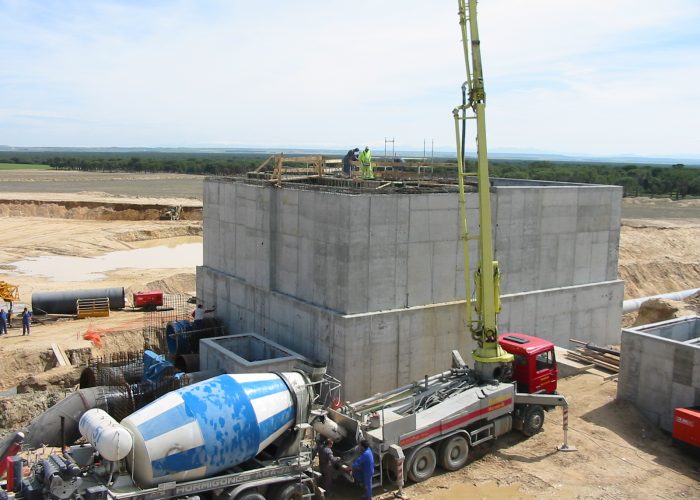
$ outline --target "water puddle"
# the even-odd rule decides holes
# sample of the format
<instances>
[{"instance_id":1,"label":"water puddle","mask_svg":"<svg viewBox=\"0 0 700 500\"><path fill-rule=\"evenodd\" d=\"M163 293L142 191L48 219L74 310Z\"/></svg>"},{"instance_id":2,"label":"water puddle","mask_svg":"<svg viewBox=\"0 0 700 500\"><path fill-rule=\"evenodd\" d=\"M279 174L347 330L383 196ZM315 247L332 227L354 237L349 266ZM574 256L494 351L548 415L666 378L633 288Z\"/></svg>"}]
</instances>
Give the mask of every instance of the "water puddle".
<instances>
[{"instance_id":1,"label":"water puddle","mask_svg":"<svg viewBox=\"0 0 700 500\"><path fill-rule=\"evenodd\" d=\"M92 281L104 279L107 272L119 269L191 268L202 265L203 257L203 246L201 242L141 248L129 250L112 252L96 257L42 256L19 261L9 264L14 267L13 272L33 276L42 276L57 282L86 281Z\"/></svg>"}]
</instances>

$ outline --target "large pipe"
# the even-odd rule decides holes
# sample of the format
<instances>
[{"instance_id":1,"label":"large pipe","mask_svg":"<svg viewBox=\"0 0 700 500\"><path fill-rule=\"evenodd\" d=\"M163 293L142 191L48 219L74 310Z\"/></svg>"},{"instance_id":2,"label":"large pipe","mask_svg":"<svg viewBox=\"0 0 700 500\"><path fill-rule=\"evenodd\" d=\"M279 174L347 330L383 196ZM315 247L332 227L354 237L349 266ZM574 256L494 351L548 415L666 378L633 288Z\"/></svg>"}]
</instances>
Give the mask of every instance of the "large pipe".
<instances>
[{"instance_id":1,"label":"large pipe","mask_svg":"<svg viewBox=\"0 0 700 500\"><path fill-rule=\"evenodd\" d=\"M82 299L91 299L108 298L111 311L112 310L124 309L125 305L124 287L116 288L90 289L50 292L37 292L32 295L32 309L35 314L77 314L77 300Z\"/></svg>"},{"instance_id":2,"label":"large pipe","mask_svg":"<svg viewBox=\"0 0 700 500\"><path fill-rule=\"evenodd\" d=\"M63 444L64 438L61 427L62 421L64 429L66 443L72 443L80 437L79 424L80 419L85 412L93 408L107 409L108 405L114 403L119 398L125 398L124 393L116 388L98 387L93 387L75 391L39 416L31 421L27 430L25 442L30 448L37 448L43 445L59 447Z\"/></svg>"},{"instance_id":3,"label":"large pipe","mask_svg":"<svg viewBox=\"0 0 700 500\"><path fill-rule=\"evenodd\" d=\"M683 300L695 294L700 292L700 288L694 288L681 291L673 292L651 296L633 299L630 299L623 301L623 313L626 313L638 310L644 302L654 299L658 299Z\"/></svg>"},{"instance_id":4,"label":"large pipe","mask_svg":"<svg viewBox=\"0 0 700 500\"><path fill-rule=\"evenodd\" d=\"M141 380L144 374L144 367L143 363L134 363L123 366L113 367L106 366L98 367L87 367L81 372L80 381L80 388L86 388L104 385L108 385L115 386L135 383Z\"/></svg>"}]
</instances>

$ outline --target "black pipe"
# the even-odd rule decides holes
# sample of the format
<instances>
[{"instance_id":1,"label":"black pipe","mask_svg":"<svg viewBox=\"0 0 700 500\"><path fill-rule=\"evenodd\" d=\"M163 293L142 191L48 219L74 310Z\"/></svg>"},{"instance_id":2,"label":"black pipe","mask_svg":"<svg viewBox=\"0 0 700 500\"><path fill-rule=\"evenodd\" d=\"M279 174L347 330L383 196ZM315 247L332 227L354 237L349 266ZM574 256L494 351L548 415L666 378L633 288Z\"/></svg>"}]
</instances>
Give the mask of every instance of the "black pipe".
<instances>
[{"instance_id":1,"label":"black pipe","mask_svg":"<svg viewBox=\"0 0 700 500\"><path fill-rule=\"evenodd\" d=\"M109 305L111 310L119 310L125 307L124 287L117 288L89 289L49 292L37 292L32 294L32 310L37 313L48 314L77 314L77 300L82 299L90 299L109 298Z\"/></svg>"}]
</instances>

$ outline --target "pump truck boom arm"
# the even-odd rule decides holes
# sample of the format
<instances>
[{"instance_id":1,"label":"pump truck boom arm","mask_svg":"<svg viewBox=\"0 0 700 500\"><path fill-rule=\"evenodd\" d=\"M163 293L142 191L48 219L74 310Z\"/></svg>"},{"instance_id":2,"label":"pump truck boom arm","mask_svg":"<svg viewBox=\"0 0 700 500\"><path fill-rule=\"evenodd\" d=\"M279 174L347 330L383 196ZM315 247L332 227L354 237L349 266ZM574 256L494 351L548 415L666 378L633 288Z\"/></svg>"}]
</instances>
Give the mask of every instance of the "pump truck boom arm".
<instances>
[{"instance_id":1,"label":"pump truck boom arm","mask_svg":"<svg viewBox=\"0 0 700 500\"><path fill-rule=\"evenodd\" d=\"M479 346L473 353L477 371L494 378L513 361L513 356L502 349L498 342L497 316L500 311L500 276L498 264L493 257L490 187L487 152L485 117L485 93L476 10L477 0L458 0L460 21L467 78L463 86L463 103L453 110L457 144L458 180L460 196L460 216L462 220L462 237L464 248L467 321L473 337ZM479 210L479 260L475 275L476 297L475 311L476 319L472 320L472 308L469 278L468 229L465 204L464 179L464 156L466 123L467 119L476 119L477 175Z\"/></svg>"}]
</instances>

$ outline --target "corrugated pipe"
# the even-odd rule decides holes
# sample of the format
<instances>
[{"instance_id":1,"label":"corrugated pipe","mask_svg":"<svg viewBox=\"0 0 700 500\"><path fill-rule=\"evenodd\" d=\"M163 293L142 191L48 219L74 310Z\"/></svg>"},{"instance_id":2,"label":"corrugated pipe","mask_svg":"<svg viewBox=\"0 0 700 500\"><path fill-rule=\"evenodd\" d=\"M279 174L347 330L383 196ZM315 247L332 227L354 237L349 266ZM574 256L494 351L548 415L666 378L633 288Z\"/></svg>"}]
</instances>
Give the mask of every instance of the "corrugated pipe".
<instances>
[{"instance_id":1,"label":"corrugated pipe","mask_svg":"<svg viewBox=\"0 0 700 500\"><path fill-rule=\"evenodd\" d=\"M34 314L77 314L77 299L91 299L108 298L111 311L125 308L124 287L118 288L89 289L49 292L37 292L32 294L32 309Z\"/></svg>"},{"instance_id":2,"label":"corrugated pipe","mask_svg":"<svg viewBox=\"0 0 700 500\"><path fill-rule=\"evenodd\" d=\"M78 425L81 416L89 409L96 408L106 410L109 405L120 399L124 399L124 393L117 388L99 387L93 387L79 390L70 394L65 398L36 418L32 420L26 432L25 444L31 448L37 448L43 445L59 447L66 443L74 443L80 436Z\"/></svg>"},{"instance_id":3,"label":"corrugated pipe","mask_svg":"<svg viewBox=\"0 0 700 500\"><path fill-rule=\"evenodd\" d=\"M638 310L644 302L653 299L660 299L683 300L699 292L700 292L700 288L694 288L681 291L668 293L645 297L627 300L623 301L623 313L626 313Z\"/></svg>"}]
</instances>

